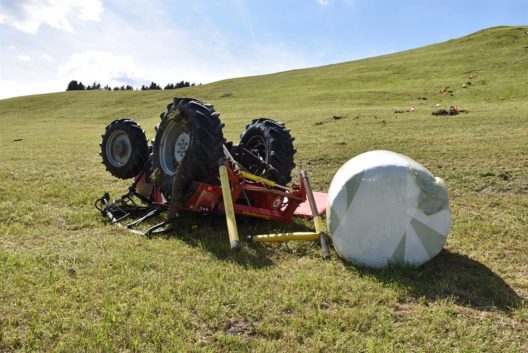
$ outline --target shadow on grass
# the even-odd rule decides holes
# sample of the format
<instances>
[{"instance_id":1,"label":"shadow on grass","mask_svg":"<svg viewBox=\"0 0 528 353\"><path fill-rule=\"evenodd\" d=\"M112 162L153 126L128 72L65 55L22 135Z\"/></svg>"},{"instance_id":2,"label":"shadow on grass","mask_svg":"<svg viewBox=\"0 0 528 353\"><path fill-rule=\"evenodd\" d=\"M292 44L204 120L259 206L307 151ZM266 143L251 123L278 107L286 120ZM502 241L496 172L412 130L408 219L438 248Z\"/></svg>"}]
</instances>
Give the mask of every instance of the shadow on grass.
<instances>
[{"instance_id":1,"label":"shadow on grass","mask_svg":"<svg viewBox=\"0 0 528 353\"><path fill-rule=\"evenodd\" d=\"M507 313L514 309L519 308L524 300L498 275L484 265L464 255L443 250L440 254L424 265L418 268L414 268L403 266L395 266L385 270L374 270L355 268L362 275L371 275L386 284L402 286L417 298L424 297L428 300L435 300L449 298L453 298L458 305L469 307L480 310L499 310Z\"/></svg>"},{"instance_id":2,"label":"shadow on grass","mask_svg":"<svg viewBox=\"0 0 528 353\"><path fill-rule=\"evenodd\" d=\"M305 225L298 223L293 223L285 224L252 218L241 217L237 217L237 222L239 237L242 244L240 251L232 250L230 247L225 218L223 215L209 215L203 216L192 214L183 214L178 221L178 229L167 234L153 236L155 237L176 238L181 240L192 246L201 248L211 253L220 260L231 261L245 268L263 268L271 266L275 264L273 258L278 256L278 247L258 245L246 242L246 236L252 235L282 232L306 231L311 229ZM164 220L160 218L159 221Z\"/></svg>"}]
</instances>

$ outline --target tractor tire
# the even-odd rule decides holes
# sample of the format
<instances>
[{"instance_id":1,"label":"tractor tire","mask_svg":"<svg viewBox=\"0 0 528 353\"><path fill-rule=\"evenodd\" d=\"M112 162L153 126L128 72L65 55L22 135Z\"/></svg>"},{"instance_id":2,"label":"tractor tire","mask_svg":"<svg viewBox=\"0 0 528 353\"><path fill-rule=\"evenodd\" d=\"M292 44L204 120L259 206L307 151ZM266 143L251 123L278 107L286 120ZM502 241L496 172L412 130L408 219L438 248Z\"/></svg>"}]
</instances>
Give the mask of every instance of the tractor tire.
<instances>
[{"instance_id":1,"label":"tractor tire","mask_svg":"<svg viewBox=\"0 0 528 353\"><path fill-rule=\"evenodd\" d=\"M253 160L245 158L238 161L240 163L252 173L273 181L281 185L286 185L292 180L291 173L295 166L294 157L296 151L293 146L294 138L290 135L289 130L281 123L271 119L265 118L259 118L253 120L251 124L247 125L245 130L240 137L240 145L265 163L257 163ZM265 166L266 164L272 168Z\"/></svg>"},{"instance_id":2,"label":"tractor tire","mask_svg":"<svg viewBox=\"0 0 528 353\"><path fill-rule=\"evenodd\" d=\"M161 120L157 127L152 151L153 177L158 182L161 192L168 201L172 192L174 177L181 162L184 170L180 171L181 181L181 191L184 195L194 180L214 185L219 185L218 170L219 159L223 157L223 146L225 142L222 131L223 125L219 118L219 114L214 111L212 107L198 100L189 98L175 98L173 103L167 106L167 111L161 114Z\"/></svg>"},{"instance_id":3,"label":"tractor tire","mask_svg":"<svg viewBox=\"0 0 528 353\"><path fill-rule=\"evenodd\" d=\"M107 126L105 132L102 136L101 149L100 155L103 163L108 171L114 176L121 179L128 179L136 176L144 169L148 156L147 138L142 128L135 122L129 119L120 119L112 122Z\"/></svg>"}]
</instances>

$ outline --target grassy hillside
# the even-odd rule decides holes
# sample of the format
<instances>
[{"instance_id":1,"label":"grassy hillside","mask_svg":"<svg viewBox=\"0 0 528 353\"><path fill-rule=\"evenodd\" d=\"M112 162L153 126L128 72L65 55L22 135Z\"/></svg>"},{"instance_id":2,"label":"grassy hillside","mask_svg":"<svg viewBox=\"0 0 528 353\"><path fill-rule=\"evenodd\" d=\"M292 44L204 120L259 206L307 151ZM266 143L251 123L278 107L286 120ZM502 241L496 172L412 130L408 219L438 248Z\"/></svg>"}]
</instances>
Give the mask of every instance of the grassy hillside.
<instances>
[{"instance_id":1,"label":"grassy hillside","mask_svg":"<svg viewBox=\"0 0 528 353\"><path fill-rule=\"evenodd\" d=\"M404 351L500 351L523 352L528 350L528 173L528 27L497 27L454 40L396 54L316 68L229 80L176 91L68 92L0 100L0 351L322 351ZM295 137L297 166L310 171L315 189L326 190L335 172L345 161L362 152L379 148L405 153L448 182L453 223L445 251L419 269L395 268L382 271L367 270L342 262L334 253L331 261L322 261L316 243L295 243L244 248L239 254L229 252L224 221L213 217L185 220L200 223L199 229L150 240L108 226L91 205L106 190L116 196L125 191L128 183L111 177L99 162L100 135L108 122L120 117L131 117L140 123L152 139L160 113L175 94L200 98L214 104L225 124L224 135L234 141L253 117L268 116L285 122ZM291 227L240 219L240 234ZM431 112L459 104L466 112L457 116L433 117Z\"/></svg>"}]
</instances>

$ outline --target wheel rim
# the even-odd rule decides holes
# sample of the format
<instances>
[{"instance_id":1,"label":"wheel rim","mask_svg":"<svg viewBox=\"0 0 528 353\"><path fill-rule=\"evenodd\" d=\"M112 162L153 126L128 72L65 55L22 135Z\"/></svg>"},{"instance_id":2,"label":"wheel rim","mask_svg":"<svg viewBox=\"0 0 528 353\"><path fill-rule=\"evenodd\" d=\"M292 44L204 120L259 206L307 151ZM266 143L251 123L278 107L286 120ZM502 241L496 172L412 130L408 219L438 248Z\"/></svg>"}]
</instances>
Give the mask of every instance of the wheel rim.
<instances>
[{"instance_id":1,"label":"wheel rim","mask_svg":"<svg viewBox=\"0 0 528 353\"><path fill-rule=\"evenodd\" d=\"M249 139L247 143L245 144L245 148L255 155L256 156L260 158L261 160L266 161L266 147L265 140L263 137L259 136L253 136L253 137Z\"/></svg>"},{"instance_id":2,"label":"wheel rim","mask_svg":"<svg viewBox=\"0 0 528 353\"><path fill-rule=\"evenodd\" d=\"M125 131L121 130L117 130L112 133L109 138L106 147L106 155L110 163L115 167L121 167L125 165L129 160L131 156L132 152L132 145L130 139L128 135Z\"/></svg>"},{"instance_id":3,"label":"wheel rim","mask_svg":"<svg viewBox=\"0 0 528 353\"><path fill-rule=\"evenodd\" d=\"M245 145L245 148L262 161L265 162L267 161L266 148L266 143L265 139L261 136L254 136L249 139ZM258 165L252 165L249 167L249 171L257 175L261 175L265 170L264 166Z\"/></svg>"},{"instance_id":4,"label":"wheel rim","mask_svg":"<svg viewBox=\"0 0 528 353\"><path fill-rule=\"evenodd\" d=\"M160 165L166 175L174 175L179 164L182 160L191 143L191 135L189 130L184 124L172 121L169 124L161 137L159 159L160 157Z\"/></svg>"}]
</instances>

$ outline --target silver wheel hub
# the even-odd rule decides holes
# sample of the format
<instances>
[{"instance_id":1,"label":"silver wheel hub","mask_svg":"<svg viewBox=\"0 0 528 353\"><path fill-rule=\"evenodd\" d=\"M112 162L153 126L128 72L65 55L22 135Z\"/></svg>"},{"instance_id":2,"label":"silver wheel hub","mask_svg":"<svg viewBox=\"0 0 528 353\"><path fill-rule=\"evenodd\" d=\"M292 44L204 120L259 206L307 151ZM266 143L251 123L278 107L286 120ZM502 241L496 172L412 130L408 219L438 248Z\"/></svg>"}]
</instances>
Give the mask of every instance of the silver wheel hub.
<instances>
[{"instance_id":1,"label":"silver wheel hub","mask_svg":"<svg viewBox=\"0 0 528 353\"><path fill-rule=\"evenodd\" d=\"M176 162L179 164L183 158L189 146L190 142L190 136L187 132L182 132L178 137L175 144L174 149L174 154Z\"/></svg>"},{"instance_id":2,"label":"silver wheel hub","mask_svg":"<svg viewBox=\"0 0 528 353\"><path fill-rule=\"evenodd\" d=\"M131 156L132 151L132 147L130 139L127 133L121 130L117 130L112 133L109 138L106 147L106 154L109 161L114 167L121 167L125 165L129 160Z\"/></svg>"},{"instance_id":3,"label":"silver wheel hub","mask_svg":"<svg viewBox=\"0 0 528 353\"><path fill-rule=\"evenodd\" d=\"M168 125L163 134L160 141L159 158L160 166L165 174L171 176L175 174L178 166L181 162L191 143L191 134L187 127L180 121L172 121Z\"/></svg>"}]
</instances>

